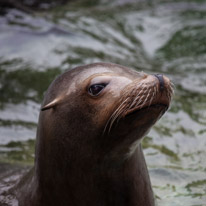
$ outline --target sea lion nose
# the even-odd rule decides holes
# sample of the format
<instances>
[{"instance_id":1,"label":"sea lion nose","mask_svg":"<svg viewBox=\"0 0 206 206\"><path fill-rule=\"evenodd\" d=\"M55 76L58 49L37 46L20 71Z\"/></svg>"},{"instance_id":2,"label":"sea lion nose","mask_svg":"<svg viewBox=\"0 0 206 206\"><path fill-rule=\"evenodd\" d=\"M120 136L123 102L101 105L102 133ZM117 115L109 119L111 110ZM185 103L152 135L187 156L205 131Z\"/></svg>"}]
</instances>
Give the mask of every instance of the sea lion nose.
<instances>
[{"instance_id":1,"label":"sea lion nose","mask_svg":"<svg viewBox=\"0 0 206 206\"><path fill-rule=\"evenodd\" d=\"M161 74L155 74L154 76L159 80L160 90L160 91L164 90L164 85L165 87L164 83L165 85L163 75Z\"/></svg>"}]
</instances>

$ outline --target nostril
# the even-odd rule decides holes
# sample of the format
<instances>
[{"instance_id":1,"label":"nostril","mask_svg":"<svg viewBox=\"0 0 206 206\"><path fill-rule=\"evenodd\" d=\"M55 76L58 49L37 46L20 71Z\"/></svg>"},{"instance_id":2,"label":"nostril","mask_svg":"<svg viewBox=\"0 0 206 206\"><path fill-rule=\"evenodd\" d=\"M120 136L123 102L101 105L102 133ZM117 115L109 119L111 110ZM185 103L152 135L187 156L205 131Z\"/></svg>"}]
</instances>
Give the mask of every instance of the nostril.
<instances>
[{"instance_id":1,"label":"nostril","mask_svg":"<svg viewBox=\"0 0 206 206\"><path fill-rule=\"evenodd\" d=\"M155 74L154 76L159 80L160 90L162 91L164 88L164 79L162 74Z\"/></svg>"}]
</instances>

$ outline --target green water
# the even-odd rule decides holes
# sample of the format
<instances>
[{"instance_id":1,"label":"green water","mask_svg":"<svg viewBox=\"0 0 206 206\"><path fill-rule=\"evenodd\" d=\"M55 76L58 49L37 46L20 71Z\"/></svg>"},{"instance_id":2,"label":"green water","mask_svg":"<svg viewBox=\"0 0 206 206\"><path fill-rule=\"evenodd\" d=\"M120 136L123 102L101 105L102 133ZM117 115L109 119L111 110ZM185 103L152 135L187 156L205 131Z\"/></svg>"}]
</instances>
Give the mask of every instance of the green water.
<instances>
[{"instance_id":1,"label":"green water","mask_svg":"<svg viewBox=\"0 0 206 206\"><path fill-rule=\"evenodd\" d=\"M67 69L80 65L101 61L117 63L148 73L164 73L172 80L176 87L174 99L170 109L165 115L153 128L143 142L144 151L158 205L163 206L206 206L206 200L206 1L143 1L136 3L131 0L129 4L125 4L120 0L110 2L110 1L77 3L57 7L46 12L37 12L33 15L27 14L14 9L0 17L0 162L8 163L33 164L35 136L40 105L45 91L52 80L58 75Z\"/></svg>"}]
</instances>

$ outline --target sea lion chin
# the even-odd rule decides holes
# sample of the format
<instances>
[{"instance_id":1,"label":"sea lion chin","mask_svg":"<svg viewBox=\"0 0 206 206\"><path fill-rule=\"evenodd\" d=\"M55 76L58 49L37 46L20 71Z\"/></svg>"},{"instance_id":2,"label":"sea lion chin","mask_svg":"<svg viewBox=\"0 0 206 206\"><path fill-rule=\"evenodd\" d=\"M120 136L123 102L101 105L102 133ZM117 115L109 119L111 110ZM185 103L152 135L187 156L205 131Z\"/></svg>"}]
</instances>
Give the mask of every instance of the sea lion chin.
<instances>
[{"instance_id":1,"label":"sea lion chin","mask_svg":"<svg viewBox=\"0 0 206 206\"><path fill-rule=\"evenodd\" d=\"M173 90L169 79L162 75L150 75L127 68L119 65L108 63L97 63L84 66L80 66L61 75L51 84L45 96L40 114L37 135L34 170L21 181L17 194L19 205L28 206L63 205L80 206L96 206L100 205L111 206L150 206L154 205L154 200L147 169L141 147L141 140L144 136L161 116L165 113L169 106L173 92Z\"/></svg>"}]
</instances>

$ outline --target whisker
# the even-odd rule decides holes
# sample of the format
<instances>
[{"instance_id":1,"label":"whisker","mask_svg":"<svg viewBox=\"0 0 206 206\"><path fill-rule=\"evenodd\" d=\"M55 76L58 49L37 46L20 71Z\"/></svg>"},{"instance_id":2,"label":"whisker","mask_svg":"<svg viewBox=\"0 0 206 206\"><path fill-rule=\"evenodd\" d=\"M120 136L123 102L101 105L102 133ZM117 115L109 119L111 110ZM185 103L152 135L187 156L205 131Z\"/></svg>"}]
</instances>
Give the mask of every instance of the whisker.
<instances>
[{"instance_id":1,"label":"whisker","mask_svg":"<svg viewBox=\"0 0 206 206\"><path fill-rule=\"evenodd\" d=\"M140 105L140 104L145 96L146 95L142 95L142 96L138 102L136 103L135 107L141 106ZM146 92L148 89L147 87L147 89Z\"/></svg>"},{"instance_id":2,"label":"whisker","mask_svg":"<svg viewBox=\"0 0 206 206\"><path fill-rule=\"evenodd\" d=\"M124 105L121 105L123 106L119 108L115 115L111 118L110 124L111 126L116 119L122 112L122 110L124 107Z\"/></svg>"},{"instance_id":3,"label":"whisker","mask_svg":"<svg viewBox=\"0 0 206 206\"><path fill-rule=\"evenodd\" d=\"M152 96L149 103L148 107L150 107L153 100L155 96L155 92L153 90L152 95Z\"/></svg>"},{"instance_id":4,"label":"whisker","mask_svg":"<svg viewBox=\"0 0 206 206\"><path fill-rule=\"evenodd\" d=\"M110 122L118 113L118 112L124 104L129 98L128 96L118 107L112 114L108 120L105 126L103 133L105 133L106 130L109 123L110 123L110 127L111 127L111 123Z\"/></svg>"},{"instance_id":5,"label":"whisker","mask_svg":"<svg viewBox=\"0 0 206 206\"><path fill-rule=\"evenodd\" d=\"M141 89L140 91L133 101L129 108L130 109L135 105L137 100L140 96L141 95L143 94L141 93L145 90Z\"/></svg>"},{"instance_id":6,"label":"whisker","mask_svg":"<svg viewBox=\"0 0 206 206\"><path fill-rule=\"evenodd\" d=\"M111 120L108 132L109 133L114 123L120 116L121 113L122 115L122 110L121 110L116 114L118 115L114 115L116 116Z\"/></svg>"},{"instance_id":7,"label":"whisker","mask_svg":"<svg viewBox=\"0 0 206 206\"><path fill-rule=\"evenodd\" d=\"M141 105L140 110L146 103L150 94L151 89L149 89L148 93L143 103L142 102L142 107Z\"/></svg>"}]
</instances>

